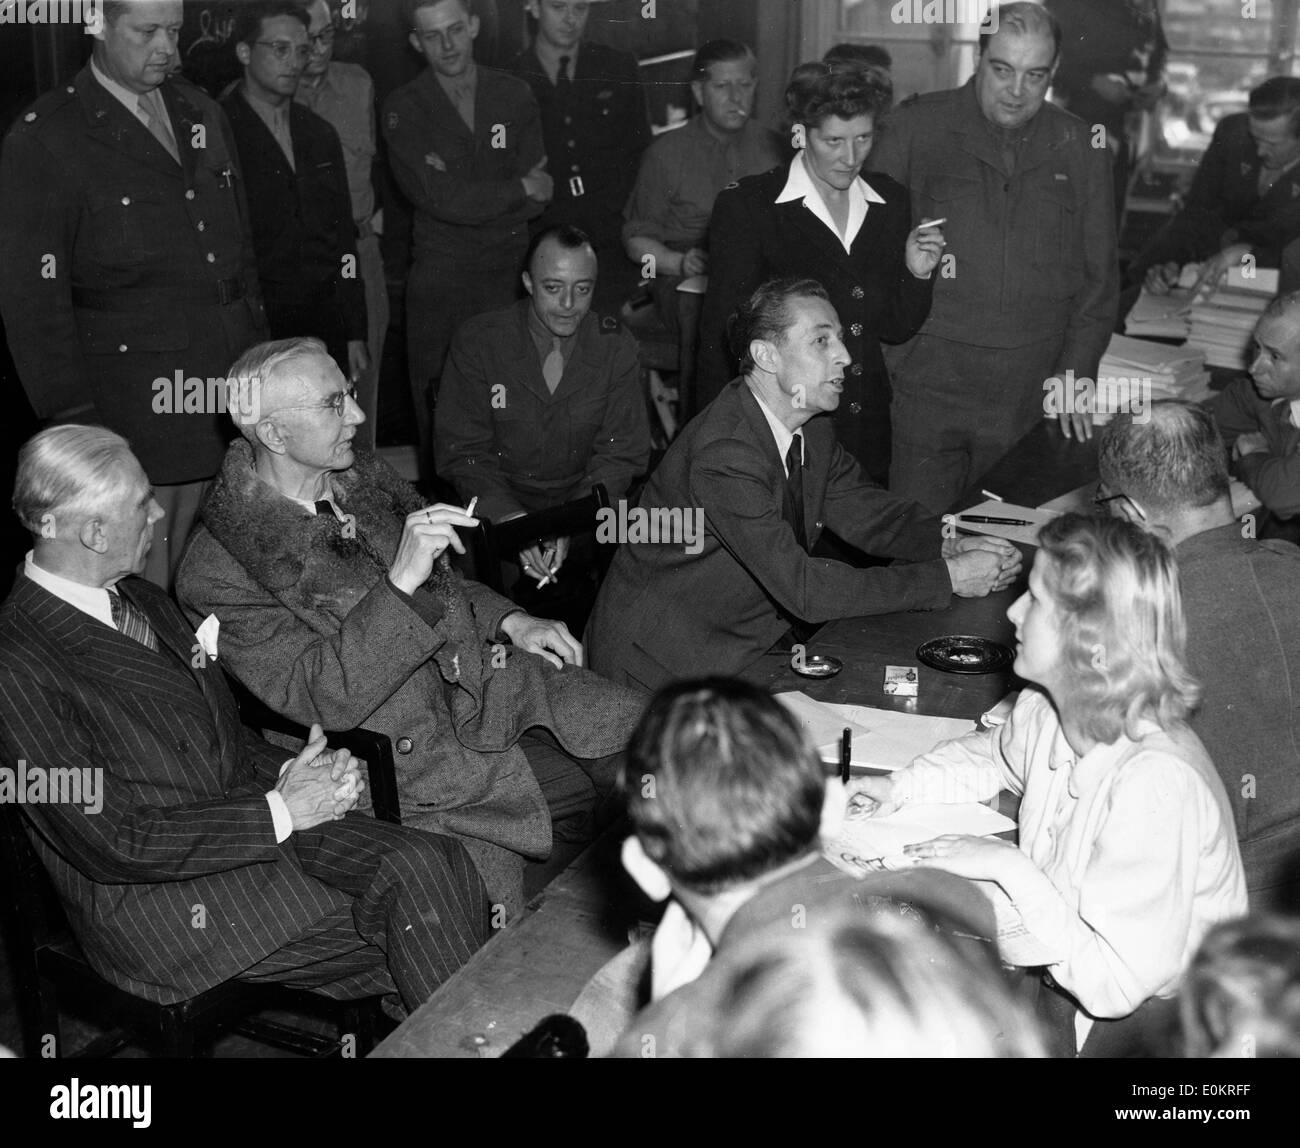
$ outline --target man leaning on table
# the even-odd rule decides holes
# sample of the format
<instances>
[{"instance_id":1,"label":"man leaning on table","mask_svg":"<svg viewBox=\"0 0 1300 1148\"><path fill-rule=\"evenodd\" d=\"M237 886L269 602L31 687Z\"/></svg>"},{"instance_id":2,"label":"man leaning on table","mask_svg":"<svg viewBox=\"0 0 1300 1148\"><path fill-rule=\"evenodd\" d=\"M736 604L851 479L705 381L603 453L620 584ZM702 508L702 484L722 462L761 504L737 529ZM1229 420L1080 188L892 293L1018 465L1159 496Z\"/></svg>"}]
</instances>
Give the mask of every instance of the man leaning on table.
<instances>
[{"instance_id":1,"label":"man leaning on table","mask_svg":"<svg viewBox=\"0 0 1300 1148\"><path fill-rule=\"evenodd\" d=\"M1099 447L1100 501L1109 511L1168 538L1175 547L1188 634L1188 666L1204 686L1204 697L1192 724L1218 770L1232 805L1252 909L1300 912L1300 733L1297 685L1300 681L1300 620L1294 605L1300 598L1300 548L1281 540L1262 540L1233 516L1224 448L1210 414L1202 407L1172 402L1155 403L1146 422L1121 413L1102 430Z\"/></svg>"},{"instance_id":2,"label":"man leaning on table","mask_svg":"<svg viewBox=\"0 0 1300 1148\"><path fill-rule=\"evenodd\" d=\"M795 623L817 623L839 617L948 606L952 595L979 596L1010 586L1021 566L1020 551L1002 539L945 537L945 524L918 504L894 496L872 483L837 440L834 425L823 415L836 409L850 358L841 339L841 325L823 287L814 280L786 279L765 283L732 316L728 331L743 372L682 431L657 468L634 511L619 508L628 529L595 604L586 635L593 669L626 684L653 689L679 678L705 674L743 675ZM864 569L810 555L824 529L869 554L904 562ZM632 519L642 514L661 522L656 541L642 541Z\"/></svg>"},{"instance_id":3,"label":"man leaning on table","mask_svg":"<svg viewBox=\"0 0 1300 1148\"><path fill-rule=\"evenodd\" d=\"M1250 367L1250 378L1235 378L1214 402L1215 421L1231 452L1233 474L1249 486L1274 519L1285 520L1300 515L1300 362L1300 291L1276 298L1261 316L1255 330L1256 355Z\"/></svg>"}]
</instances>

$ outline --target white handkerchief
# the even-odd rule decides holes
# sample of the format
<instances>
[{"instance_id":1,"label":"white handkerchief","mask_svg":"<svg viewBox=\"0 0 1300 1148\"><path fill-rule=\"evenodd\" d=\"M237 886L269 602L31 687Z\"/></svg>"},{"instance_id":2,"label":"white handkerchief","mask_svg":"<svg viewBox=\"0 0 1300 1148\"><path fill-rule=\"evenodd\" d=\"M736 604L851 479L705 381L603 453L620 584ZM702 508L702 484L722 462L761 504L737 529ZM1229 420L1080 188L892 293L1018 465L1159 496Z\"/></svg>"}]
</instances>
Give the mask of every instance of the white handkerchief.
<instances>
[{"instance_id":1,"label":"white handkerchief","mask_svg":"<svg viewBox=\"0 0 1300 1148\"><path fill-rule=\"evenodd\" d=\"M215 660L218 656L218 643L219 621L215 614L209 614L195 632L197 638L206 655Z\"/></svg>"}]
</instances>

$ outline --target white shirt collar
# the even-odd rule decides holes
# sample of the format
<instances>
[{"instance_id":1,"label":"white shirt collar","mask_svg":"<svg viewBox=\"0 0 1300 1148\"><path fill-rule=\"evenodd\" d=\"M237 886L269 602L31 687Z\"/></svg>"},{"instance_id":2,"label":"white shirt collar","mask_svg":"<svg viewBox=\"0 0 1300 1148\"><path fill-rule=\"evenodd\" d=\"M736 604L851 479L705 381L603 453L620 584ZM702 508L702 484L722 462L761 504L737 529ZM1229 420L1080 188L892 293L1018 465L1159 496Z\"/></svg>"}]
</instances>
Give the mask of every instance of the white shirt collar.
<instances>
[{"instance_id":1,"label":"white shirt collar","mask_svg":"<svg viewBox=\"0 0 1300 1148\"><path fill-rule=\"evenodd\" d=\"M73 581L49 571L35 564L33 551L28 551L25 558L24 573L27 578L70 605L112 628L117 628L113 620L108 591L101 587L95 587Z\"/></svg>"},{"instance_id":2,"label":"white shirt collar","mask_svg":"<svg viewBox=\"0 0 1300 1148\"><path fill-rule=\"evenodd\" d=\"M848 253L865 219L871 203L885 204L885 200L860 176L855 178L849 189L850 207L845 236L841 235L810 175L804 162L804 152L800 151L791 161L788 178L775 203L781 203L799 200L828 228Z\"/></svg>"},{"instance_id":3,"label":"white shirt collar","mask_svg":"<svg viewBox=\"0 0 1300 1148\"><path fill-rule=\"evenodd\" d=\"M780 459L788 478L789 474L786 464L787 455L795 435L776 415L754 387L746 379L746 384L759 406L774 437ZM800 459L804 458L804 445L802 432L800 435Z\"/></svg>"},{"instance_id":4,"label":"white shirt collar","mask_svg":"<svg viewBox=\"0 0 1300 1148\"><path fill-rule=\"evenodd\" d=\"M1294 426L1300 427L1300 400L1294 400L1289 403L1291 414L1291 421Z\"/></svg>"},{"instance_id":5,"label":"white shirt collar","mask_svg":"<svg viewBox=\"0 0 1300 1148\"><path fill-rule=\"evenodd\" d=\"M141 111L140 96L111 79L100 69L92 57L91 66L93 77L133 115L139 118Z\"/></svg>"}]
</instances>

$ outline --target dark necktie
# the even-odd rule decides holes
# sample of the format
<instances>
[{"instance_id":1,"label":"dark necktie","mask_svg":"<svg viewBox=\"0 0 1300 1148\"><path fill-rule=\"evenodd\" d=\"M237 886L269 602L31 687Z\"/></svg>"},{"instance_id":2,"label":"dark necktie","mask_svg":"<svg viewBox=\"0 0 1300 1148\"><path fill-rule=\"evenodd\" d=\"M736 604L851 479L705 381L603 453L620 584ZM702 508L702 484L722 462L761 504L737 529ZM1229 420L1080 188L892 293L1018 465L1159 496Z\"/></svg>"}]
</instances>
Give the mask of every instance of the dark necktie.
<instances>
[{"instance_id":1,"label":"dark necktie","mask_svg":"<svg viewBox=\"0 0 1300 1148\"><path fill-rule=\"evenodd\" d=\"M111 588L109 592L111 617L119 632L145 646L152 651L157 652L159 648L157 638L145 616L118 592Z\"/></svg>"},{"instance_id":2,"label":"dark necktie","mask_svg":"<svg viewBox=\"0 0 1300 1148\"><path fill-rule=\"evenodd\" d=\"M332 503L328 500L315 500L315 508L318 516L325 517L332 522L336 520L335 512Z\"/></svg>"},{"instance_id":3,"label":"dark necktie","mask_svg":"<svg viewBox=\"0 0 1300 1148\"><path fill-rule=\"evenodd\" d=\"M801 434L795 433L786 457L787 473L787 490L791 501L792 523L796 537L801 547L807 549L807 537L805 528L804 505L802 439Z\"/></svg>"},{"instance_id":4,"label":"dark necktie","mask_svg":"<svg viewBox=\"0 0 1300 1148\"><path fill-rule=\"evenodd\" d=\"M560 56L556 84L557 97L562 100L567 98L571 90L571 81L568 69L570 61L570 56Z\"/></svg>"}]
</instances>

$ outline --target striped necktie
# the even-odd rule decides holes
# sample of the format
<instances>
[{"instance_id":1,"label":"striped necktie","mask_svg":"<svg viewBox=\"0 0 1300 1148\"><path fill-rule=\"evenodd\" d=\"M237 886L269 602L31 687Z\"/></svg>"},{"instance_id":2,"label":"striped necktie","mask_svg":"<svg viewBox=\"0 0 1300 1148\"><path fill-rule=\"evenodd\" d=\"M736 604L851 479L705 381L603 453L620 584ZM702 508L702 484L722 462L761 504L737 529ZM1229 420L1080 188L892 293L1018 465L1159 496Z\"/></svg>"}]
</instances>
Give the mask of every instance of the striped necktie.
<instances>
[{"instance_id":1,"label":"striped necktie","mask_svg":"<svg viewBox=\"0 0 1300 1148\"><path fill-rule=\"evenodd\" d=\"M120 633L138 642L154 652L158 651L159 647L157 638L144 614L135 607L115 589L108 590L112 620Z\"/></svg>"}]
</instances>

